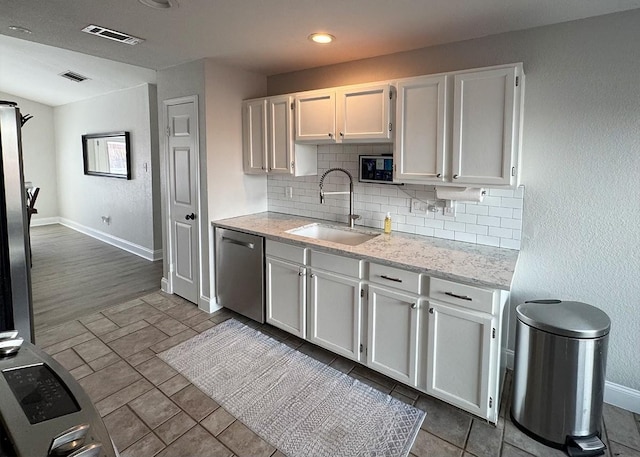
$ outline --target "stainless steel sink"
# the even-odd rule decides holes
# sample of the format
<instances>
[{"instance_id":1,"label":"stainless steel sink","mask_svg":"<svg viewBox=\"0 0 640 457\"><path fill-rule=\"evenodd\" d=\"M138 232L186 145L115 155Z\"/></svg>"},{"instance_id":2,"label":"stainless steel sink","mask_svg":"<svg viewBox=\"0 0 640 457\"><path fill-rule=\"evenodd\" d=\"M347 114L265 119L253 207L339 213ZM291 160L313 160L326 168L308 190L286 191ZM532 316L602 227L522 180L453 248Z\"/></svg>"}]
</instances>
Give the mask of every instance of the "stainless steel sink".
<instances>
[{"instance_id":1,"label":"stainless steel sink","mask_svg":"<svg viewBox=\"0 0 640 457\"><path fill-rule=\"evenodd\" d=\"M287 233L310 238L337 243L352 246L356 246L377 237L380 234L369 232L365 232L347 228L342 228L316 223L288 230Z\"/></svg>"}]
</instances>

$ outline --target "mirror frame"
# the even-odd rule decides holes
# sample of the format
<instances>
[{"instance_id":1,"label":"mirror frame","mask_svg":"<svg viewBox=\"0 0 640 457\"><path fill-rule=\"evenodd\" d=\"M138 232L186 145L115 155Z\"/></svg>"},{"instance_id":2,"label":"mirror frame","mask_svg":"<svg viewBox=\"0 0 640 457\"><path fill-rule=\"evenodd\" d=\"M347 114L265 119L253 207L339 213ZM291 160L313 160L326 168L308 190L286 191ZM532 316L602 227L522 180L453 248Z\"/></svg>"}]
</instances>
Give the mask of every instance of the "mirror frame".
<instances>
[{"instance_id":1,"label":"mirror frame","mask_svg":"<svg viewBox=\"0 0 640 457\"><path fill-rule=\"evenodd\" d=\"M131 178L131 162L130 139L130 134L126 131L119 132L115 132L95 134L88 134L82 135L84 175L109 177L130 180ZM88 140L95 139L106 139L114 137L120 137L125 136L126 160L126 174L107 173L93 170L89 170L88 155L88 148L87 146Z\"/></svg>"}]
</instances>

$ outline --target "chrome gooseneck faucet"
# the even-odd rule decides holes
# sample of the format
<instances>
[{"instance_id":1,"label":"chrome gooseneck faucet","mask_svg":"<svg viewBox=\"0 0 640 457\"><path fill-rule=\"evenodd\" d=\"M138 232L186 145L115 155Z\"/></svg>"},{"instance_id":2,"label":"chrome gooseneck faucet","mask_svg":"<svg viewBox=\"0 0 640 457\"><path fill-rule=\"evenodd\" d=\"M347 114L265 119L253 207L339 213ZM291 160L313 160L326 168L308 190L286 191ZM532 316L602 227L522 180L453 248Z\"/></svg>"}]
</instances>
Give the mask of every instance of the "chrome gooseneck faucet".
<instances>
[{"instance_id":1,"label":"chrome gooseneck faucet","mask_svg":"<svg viewBox=\"0 0 640 457\"><path fill-rule=\"evenodd\" d=\"M320 203L323 204L325 195L349 194L350 198L349 203L349 227L354 229L354 222L361 216L353 214L354 198L354 191L353 178L350 172L342 168L330 168L321 176L319 184L320 190ZM329 173L335 171L339 171L345 173L348 177L350 182L349 187L349 191L339 191L327 192L323 191L323 182L325 178Z\"/></svg>"}]
</instances>

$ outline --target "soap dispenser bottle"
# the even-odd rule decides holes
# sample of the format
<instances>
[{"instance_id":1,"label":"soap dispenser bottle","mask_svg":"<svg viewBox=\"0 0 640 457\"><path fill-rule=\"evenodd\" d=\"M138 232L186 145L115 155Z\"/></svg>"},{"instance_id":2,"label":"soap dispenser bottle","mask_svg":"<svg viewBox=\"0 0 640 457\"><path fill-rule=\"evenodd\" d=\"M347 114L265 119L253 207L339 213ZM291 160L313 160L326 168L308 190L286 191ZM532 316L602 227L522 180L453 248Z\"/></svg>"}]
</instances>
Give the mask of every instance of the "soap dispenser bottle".
<instances>
[{"instance_id":1,"label":"soap dispenser bottle","mask_svg":"<svg viewBox=\"0 0 640 457\"><path fill-rule=\"evenodd\" d=\"M390 212L387 212L387 214L384 220L384 233L386 234L390 234L392 229L392 224Z\"/></svg>"}]
</instances>

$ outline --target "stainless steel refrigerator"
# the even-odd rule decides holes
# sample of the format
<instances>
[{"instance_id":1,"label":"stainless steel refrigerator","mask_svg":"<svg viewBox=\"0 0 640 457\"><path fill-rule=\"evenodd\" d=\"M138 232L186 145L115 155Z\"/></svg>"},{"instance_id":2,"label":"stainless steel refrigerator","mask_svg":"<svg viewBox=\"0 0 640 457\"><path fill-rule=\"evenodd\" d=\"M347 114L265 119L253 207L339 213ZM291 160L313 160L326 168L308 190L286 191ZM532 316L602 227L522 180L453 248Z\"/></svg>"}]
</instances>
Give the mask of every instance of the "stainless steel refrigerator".
<instances>
[{"instance_id":1,"label":"stainless steel refrigerator","mask_svg":"<svg viewBox=\"0 0 640 457\"><path fill-rule=\"evenodd\" d=\"M18 330L21 337L27 341L34 342L33 318L31 282L30 242L23 168L21 134L23 119L19 109L14 102L0 101L0 306L0 331L13 329Z\"/></svg>"}]
</instances>

